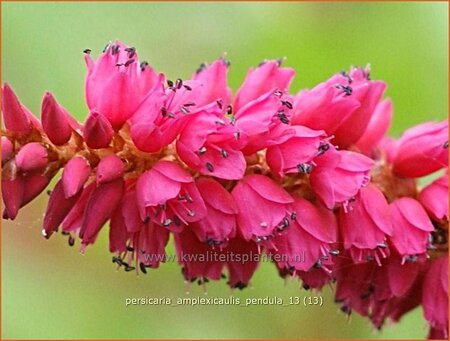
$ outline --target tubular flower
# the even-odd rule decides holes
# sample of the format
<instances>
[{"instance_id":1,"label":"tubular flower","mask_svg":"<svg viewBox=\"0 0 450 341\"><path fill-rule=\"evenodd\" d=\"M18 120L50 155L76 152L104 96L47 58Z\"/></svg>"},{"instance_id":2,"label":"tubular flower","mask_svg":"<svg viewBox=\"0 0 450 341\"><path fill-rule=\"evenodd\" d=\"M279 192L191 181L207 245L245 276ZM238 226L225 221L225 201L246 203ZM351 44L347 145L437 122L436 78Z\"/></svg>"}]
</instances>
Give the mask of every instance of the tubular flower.
<instances>
[{"instance_id":1,"label":"tubular flower","mask_svg":"<svg viewBox=\"0 0 450 341\"><path fill-rule=\"evenodd\" d=\"M250 71L234 96L226 80L230 64L223 56L210 64L203 63L190 79L170 81L164 74L156 74L147 62L139 62L135 48L117 42L107 45L96 61L85 51L87 70L85 89L88 113L79 124L49 91L42 98L40 121L22 104L8 84L2 86L2 194L4 205L3 218L14 220L22 208L46 189L53 178L61 174L50 191L41 232L47 239L60 230L72 247L78 241L81 253L95 243L105 224L109 226L109 247L116 268L144 274L171 259L168 244L172 237L184 280L204 285L210 281L225 279L231 288L243 289L248 286L261 261L266 260L273 262L280 276L300 279L302 288L319 290L326 284L336 287L336 301L347 316L353 311L369 318L377 329L387 320L398 321L406 312L423 304L425 318L430 325L430 338L448 337L447 309L448 199L448 122L428 122L408 130L397 140L386 136L392 117L392 101L382 98L386 87L384 82L370 79L368 68L355 68L335 75L312 89L292 95L289 88L295 73L293 69L281 66L281 60L267 60ZM419 189L417 178L442 170L444 175Z\"/></svg>"}]
</instances>

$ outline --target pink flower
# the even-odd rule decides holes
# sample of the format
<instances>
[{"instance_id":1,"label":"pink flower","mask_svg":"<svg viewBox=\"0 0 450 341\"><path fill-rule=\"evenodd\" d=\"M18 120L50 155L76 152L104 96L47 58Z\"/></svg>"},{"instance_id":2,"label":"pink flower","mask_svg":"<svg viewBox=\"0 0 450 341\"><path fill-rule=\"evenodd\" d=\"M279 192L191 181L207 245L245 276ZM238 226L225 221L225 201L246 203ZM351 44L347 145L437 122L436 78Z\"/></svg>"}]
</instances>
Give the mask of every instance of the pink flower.
<instances>
[{"instance_id":1,"label":"pink flower","mask_svg":"<svg viewBox=\"0 0 450 341\"><path fill-rule=\"evenodd\" d=\"M418 258L426 253L429 241L430 232L434 230L433 226L423 207L414 199L407 197L403 197L393 201L390 205L392 216L393 235L389 238L396 249L403 258L403 262L408 261L416 261Z\"/></svg>"},{"instance_id":2,"label":"pink flower","mask_svg":"<svg viewBox=\"0 0 450 341\"><path fill-rule=\"evenodd\" d=\"M374 259L381 266L380 257L385 258L389 255L388 246L386 242L386 236L391 236L393 232L389 205L381 191L375 185L370 184L359 191L354 200L349 203L347 209L340 208L338 216L339 220L339 225L345 249L349 250L350 255L355 263Z\"/></svg>"},{"instance_id":3,"label":"pink flower","mask_svg":"<svg viewBox=\"0 0 450 341\"><path fill-rule=\"evenodd\" d=\"M93 61L89 53L84 54L87 67L86 86L86 99L88 106L91 111L95 111L105 116L116 130L120 128L134 113L147 94L157 86L159 78L157 74L150 68L146 62L139 63L137 53L133 47L128 47L117 40L114 44L108 44L105 49L96 62Z\"/></svg>"},{"instance_id":4,"label":"pink flower","mask_svg":"<svg viewBox=\"0 0 450 341\"><path fill-rule=\"evenodd\" d=\"M112 140L114 133L113 129L110 123L105 116L94 111L95 112L91 112L85 123L83 130L83 136L86 143L89 147L95 149L104 148L108 147Z\"/></svg>"},{"instance_id":5,"label":"pink flower","mask_svg":"<svg viewBox=\"0 0 450 341\"><path fill-rule=\"evenodd\" d=\"M88 161L83 157L79 156L73 158L65 165L62 176L62 180L65 197L71 197L78 193L81 190L88 179L91 173L91 168Z\"/></svg>"},{"instance_id":6,"label":"pink flower","mask_svg":"<svg viewBox=\"0 0 450 341\"><path fill-rule=\"evenodd\" d=\"M343 149L347 148L356 142L363 134L367 127L376 107L382 96L386 87L385 83L380 81L371 81L369 77L369 69L353 68L349 74L345 73L337 74L325 82L320 84L311 90L305 90L298 93L294 105L294 112L292 122L294 124L304 125L317 130L325 130L329 136L334 135L333 143Z\"/></svg>"},{"instance_id":7,"label":"pink flower","mask_svg":"<svg viewBox=\"0 0 450 341\"><path fill-rule=\"evenodd\" d=\"M78 130L80 127L74 118L72 118L65 108L58 104L56 100L50 92L46 92L43 98L41 108L41 117L43 129L52 143L59 146L68 142L72 135L72 130Z\"/></svg>"},{"instance_id":8,"label":"pink flower","mask_svg":"<svg viewBox=\"0 0 450 341\"><path fill-rule=\"evenodd\" d=\"M448 221L449 214L448 213L449 200L448 199L448 175L446 172L445 174L424 188L419 194L418 198L420 202L434 220L440 222Z\"/></svg>"},{"instance_id":9,"label":"pink flower","mask_svg":"<svg viewBox=\"0 0 450 341\"><path fill-rule=\"evenodd\" d=\"M430 323L431 329L430 333L432 338L447 339L449 334L448 333L448 254L446 253L431 263L431 265L424 279L424 287L422 295L423 308L425 319Z\"/></svg>"},{"instance_id":10,"label":"pink flower","mask_svg":"<svg viewBox=\"0 0 450 341\"><path fill-rule=\"evenodd\" d=\"M331 249L330 245L336 242L336 238L337 228L336 219L333 213L320 205L316 206L307 200L302 198L296 198L292 208L294 213L283 221L284 225L279 229L280 235L273 239L274 249L271 253L278 256L275 260L279 269L289 269L290 272L295 271L309 271L312 267L321 268L329 271L324 263L335 251Z\"/></svg>"},{"instance_id":11,"label":"pink flower","mask_svg":"<svg viewBox=\"0 0 450 341\"><path fill-rule=\"evenodd\" d=\"M172 162L166 161L158 161L152 168L141 175L138 180L136 186L138 206L142 220L152 219L155 223L175 231L180 231L184 225L202 219L206 213L206 207L192 177L178 165Z\"/></svg>"},{"instance_id":12,"label":"pink flower","mask_svg":"<svg viewBox=\"0 0 450 341\"><path fill-rule=\"evenodd\" d=\"M16 156L16 164L18 168L23 171L31 171L44 168L48 162L48 156L47 149L40 143L33 142L25 145L20 149Z\"/></svg>"},{"instance_id":13,"label":"pink flower","mask_svg":"<svg viewBox=\"0 0 450 341\"><path fill-rule=\"evenodd\" d=\"M12 155L14 150L14 147L12 142L5 136L1 136L1 140L2 156L2 165L8 161Z\"/></svg>"},{"instance_id":14,"label":"pink flower","mask_svg":"<svg viewBox=\"0 0 450 341\"><path fill-rule=\"evenodd\" d=\"M121 159L114 154L110 154L102 158L97 167L97 173L96 177L97 185L104 184L118 179L123 177L124 171L124 164Z\"/></svg>"},{"instance_id":15,"label":"pink flower","mask_svg":"<svg viewBox=\"0 0 450 341\"><path fill-rule=\"evenodd\" d=\"M188 121L176 143L177 151L183 161L193 169L198 171L203 174L217 177L223 179L233 180L242 178L246 168L246 161L243 154L239 149L242 148L242 144L233 137L233 131L236 131L226 116L216 116L215 114L204 111L195 115Z\"/></svg>"},{"instance_id":16,"label":"pink flower","mask_svg":"<svg viewBox=\"0 0 450 341\"><path fill-rule=\"evenodd\" d=\"M313 130L303 126L293 126L294 135L290 137L286 136L286 141L278 141L279 143L268 148L266 152L266 159L269 166L274 173L281 177L286 173L310 173L313 168L313 159L318 155L319 147L324 143L324 132Z\"/></svg>"},{"instance_id":17,"label":"pink flower","mask_svg":"<svg viewBox=\"0 0 450 341\"><path fill-rule=\"evenodd\" d=\"M292 211L290 207L294 200L285 190L263 175L249 175L240 180L231 193L235 201L238 208L237 222L239 231L245 240L250 240L263 241L269 239L279 226L284 224L285 219L288 219L291 215Z\"/></svg>"},{"instance_id":18,"label":"pink flower","mask_svg":"<svg viewBox=\"0 0 450 341\"><path fill-rule=\"evenodd\" d=\"M10 131L15 133L26 134L30 133L33 128L41 129L41 124L34 116L18 99L16 95L13 91L9 84L5 83L2 88L2 109L5 128Z\"/></svg>"},{"instance_id":19,"label":"pink flower","mask_svg":"<svg viewBox=\"0 0 450 341\"><path fill-rule=\"evenodd\" d=\"M201 178L196 181L197 187L205 203L207 213L204 218L196 222L192 223L190 227L196 235L199 240L213 246L217 245L220 246L236 235L236 215L238 211L233 198L229 192L215 180L208 178Z\"/></svg>"},{"instance_id":20,"label":"pink flower","mask_svg":"<svg viewBox=\"0 0 450 341\"><path fill-rule=\"evenodd\" d=\"M382 101L378 103L368 124L362 136L358 140L355 144L358 149L363 153L367 155L371 154L375 148L385 135L389 128L392 120L393 111L392 104L391 100L387 99Z\"/></svg>"},{"instance_id":21,"label":"pink flower","mask_svg":"<svg viewBox=\"0 0 450 341\"><path fill-rule=\"evenodd\" d=\"M185 124L197 110L195 100L201 88L199 83L195 81L189 81L183 82L180 78L175 82L167 81L168 87L164 89L163 82L161 78L160 85L145 98L130 120L131 128L131 138L138 149L144 152L151 153L156 153L171 143L178 136Z\"/></svg>"},{"instance_id":22,"label":"pink flower","mask_svg":"<svg viewBox=\"0 0 450 341\"><path fill-rule=\"evenodd\" d=\"M421 177L432 173L438 170L448 166L448 122L446 120L441 122L427 122L407 130L402 136L398 142L398 146L393 164L393 170L396 175L407 177Z\"/></svg>"},{"instance_id":23,"label":"pink flower","mask_svg":"<svg viewBox=\"0 0 450 341\"><path fill-rule=\"evenodd\" d=\"M218 101L221 103L222 107L226 108L230 104L231 98L231 90L228 86L227 81L227 74L229 66L229 62L223 58L219 58L210 65L202 64L191 78L201 84L198 90L199 94L196 99L196 105L199 107Z\"/></svg>"},{"instance_id":24,"label":"pink flower","mask_svg":"<svg viewBox=\"0 0 450 341\"><path fill-rule=\"evenodd\" d=\"M119 178L106 183L100 184L94 189L89 198L86 205L83 216L83 220L80 229L79 235L82 240L82 245L81 250L83 253L86 245L94 243L98 234L103 226L111 217L121 201L124 190L124 182L122 178Z\"/></svg>"},{"instance_id":25,"label":"pink flower","mask_svg":"<svg viewBox=\"0 0 450 341\"><path fill-rule=\"evenodd\" d=\"M310 179L312 188L321 201L330 209L334 207L336 203L344 203L354 197L358 192L369 180L369 173L374 163L371 159L361 154L348 151L339 151L329 144L324 144L321 149L321 155L313 159L316 165L310 175Z\"/></svg>"},{"instance_id":26,"label":"pink flower","mask_svg":"<svg viewBox=\"0 0 450 341\"><path fill-rule=\"evenodd\" d=\"M280 68L282 60L270 60L262 62L256 69L250 69L247 74L243 83L237 92L233 107L235 112L237 112L247 104L255 100L266 93L272 92L278 89L283 92L288 89L292 80L295 75L295 71L291 68Z\"/></svg>"}]
</instances>

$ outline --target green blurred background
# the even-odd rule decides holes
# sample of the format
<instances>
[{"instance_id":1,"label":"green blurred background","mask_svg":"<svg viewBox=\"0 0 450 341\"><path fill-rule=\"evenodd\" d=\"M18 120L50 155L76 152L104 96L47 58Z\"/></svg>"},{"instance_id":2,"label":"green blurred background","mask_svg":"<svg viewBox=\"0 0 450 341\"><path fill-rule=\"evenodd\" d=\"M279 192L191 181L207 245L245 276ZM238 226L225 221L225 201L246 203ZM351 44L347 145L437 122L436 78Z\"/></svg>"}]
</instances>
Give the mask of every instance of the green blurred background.
<instances>
[{"instance_id":1,"label":"green blurred background","mask_svg":"<svg viewBox=\"0 0 450 341\"><path fill-rule=\"evenodd\" d=\"M212 61L226 51L232 64L228 79L235 90L249 67L267 58L287 57L286 65L294 67L298 71L292 90L310 87L349 66L372 64L372 78L386 80L389 86L387 95L393 99L395 116L391 132L396 137L406 128L424 120L446 118L448 109L448 3L137 3L24 3L2 2L2 80L10 83L23 101L34 113L39 114L40 101L45 90L51 90L65 107L81 121L85 117L83 48L91 48L95 57L109 40L119 39L137 48L141 59L147 60L158 71L165 71L170 78L188 78L202 61ZM115 271L107 247L106 228L97 243L83 257L58 234L48 241L41 237L40 230L46 200L45 196L23 209L16 222L2 222L2 338L366 338L422 338L428 333L420 308L407 315L399 325L386 326L382 332L374 331L367 321L355 315L349 323L334 304L328 287L324 291L324 306L315 308L264 306L248 307L218 306L184 307L144 306L125 307L126 297L184 297L186 289L177 264L166 264L145 276ZM253 288L233 293L239 298L272 296L287 297L306 294L296 281L283 282L271 264L263 264L252 281ZM225 297L231 293L223 282L208 284L208 296ZM192 286L190 296L204 295L201 287Z\"/></svg>"}]
</instances>

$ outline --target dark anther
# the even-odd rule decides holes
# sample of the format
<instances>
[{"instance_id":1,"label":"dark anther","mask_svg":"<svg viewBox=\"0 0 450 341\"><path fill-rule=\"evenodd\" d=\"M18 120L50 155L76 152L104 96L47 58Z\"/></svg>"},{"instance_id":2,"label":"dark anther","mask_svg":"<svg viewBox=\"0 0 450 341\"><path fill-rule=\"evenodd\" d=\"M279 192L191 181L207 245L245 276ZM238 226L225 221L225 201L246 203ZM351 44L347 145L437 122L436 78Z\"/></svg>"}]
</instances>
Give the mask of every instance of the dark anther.
<instances>
[{"instance_id":1,"label":"dark anther","mask_svg":"<svg viewBox=\"0 0 450 341\"><path fill-rule=\"evenodd\" d=\"M353 80L346 71L341 71L340 73L343 77L347 78L349 84L350 84L354 81Z\"/></svg>"},{"instance_id":2,"label":"dark anther","mask_svg":"<svg viewBox=\"0 0 450 341\"><path fill-rule=\"evenodd\" d=\"M311 287L309 285L304 283L302 287L304 288L302 289L309 290Z\"/></svg>"},{"instance_id":3,"label":"dark anther","mask_svg":"<svg viewBox=\"0 0 450 341\"><path fill-rule=\"evenodd\" d=\"M231 66L231 62L227 59L223 57L219 58L221 59L223 63L226 67L230 67Z\"/></svg>"},{"instance_id":4,"label":"dark anther","mask_svg":"<svg viewBox=\"0 0 450 341\"><path fill-rule=\"evenodd\" d=\"M175 118L175 114L171 112L170 112L167 114L169 118Z\"/></svg>"},{"instance_id":5,"label":"dark anther","mask_svg":"<svg viewBox=\"0 0 450 341\"><path fill-rule=\"evenodd\" d=\"M183 83L182 79L178 78L175 83L176 90L177 89L181 89L181 88L183 84Z\"/></svg>"},{"instance_id":6,"label":"dark anther","mask_svg":"<svg viewBox=\"0 0 450 341\"><path fill-rule=\"evenodd\" d=\"M207 67L206 63L201 63L197 70L196 71L197 74L201 72Z\"/></svg>"},{"instance_id":7,"label":"dark anther","mask_svg":"<svg viewBox=\"0 0 450 341\"><path fill-rule=\"evenodd\" d=\"M166 219L164 220L162 225L165 227L167 227L171 225L172 224L172 220L170 219Z\"/></svg>"},{"instance_id":8,"label":"dark anther","mask_svg":"<svg viewBox=\"0 0 450 341\"><path fill-rule=\"evenodd\" d=\"M276 62L279 68L281 66L284 61L285 58L278 58L277 57Z\"/></svg>"},{"instance_id":9,"label":"dark anther","mask_svg":"<svg viewBox=\"0 0 450 341\"><path fill-rule=\"evenodd\" d=\"M417 262L418 258L418 256L416 255L410 255L406 257L406 261L409 262L413 263L416 262Z\"/></svg>"},{"instance_id":10,"label":"dark anther","mask_svg":"<svg viewBox=\"0 0 450 341\"><path fill-rule=\"evenodd\" d=\"M281 97L282 96L282 92L280 90L276 90L275 89L274 94L276 97Z\"/></svg>"},{"instance_id":11,"label":"dark anther","mask_svg":"<svg viewBox=\"0 0 450 341\"><path fill-rule=\"evenodd\" d=\"M238 131L239 132L235 132L233 135L236 140L239 140L240 138L240 132Z\"/></svg>"},{"instance_id":12,"label":"dark anther","mask_svg":"<svg viewBox=\"0 0 450 341\"><path fill-rule=\"evenodd\" d=\"M128 47L130 48L126 48L125 51L128 52L128 58L133 58L135 54L136 50L134 47Z\"/></svg>"},{"instance_id":13,"label":"dark anther","mask_svg":"<svg viewBox=\"0 0 450 341\"><path fill-rule=\"evenodd\" d=\"M231 105L228 105L227 108L227 115L232 115L233 111L233 109Z\"/></svg>"},{"instance_id":14,"label":"dark anther","mask_svg":"<svg viewBox=\"0 0 450 341\"><path fill-rule=\"evenodd\" d=\"M213 172L214 171L214 167L213 164L212 164L209 162L207 162L206 165L206 167L209 172Z\"/></svg>"},{"instance_id":15,"label":"dark anther","mask_svg":"<svg viewBox=\"0 0 450 341\"><path fill-rule=\"evenodd\" d=\"M384 242L382 242L376 245L378 246L376 247L384 249L387 248L387 244Z\"/></svg>"},{"instance_id":16,"label":"dark anther","mask_svg":"<svg viewBox=\"0 0 450 341\"><path fill-rule=\"evenodd\" d=\"M302 163L297 165L297 170L298 168L299 173L306 174L310 174L312 172L313 168L313 166L311 164L307 163Z\"/></svg>"},{"instance_id":17,"label":"dark anther","mask_svg":"<svg viewBox=\"0 0 450 341\"><path fill-rule=\"evenodd\" d=\"M112 262L118 264L120 266L124 264L123 260L119 257L115 256L112 257Z\"/></svg>"},{"instance_id":18,"label":"dark anther","mask_svg":"<svg viewBox=\"0 0 450 341\"><path fill-rule=\"evenodd\" d=\"M238 288L240 290L244 289L248 286L247 285L241 282L237 282L233 287L234 288Z\"/></svg>"},{"instance_id":19,"label":"dark anther","mask_svg":"<svg viewBox=\"0 0 450 341\"><path fill-rule=\"evenodd\" d=\"M148 62L144 61L140 63L140 67L141 71L144 71L147 66L149 65Z\"/></svg>"},{"instance_id":20,"label":"dark anther","mask_svg":"<svg viewBox=\"0 0 450 341\"><path fill-rule=\"evenodd\" d=\"M265 60L261 61L258 65L258 67L260 67L267 63L267 60Z\"/></svg>"},{"instance_id":21,"label":"dark anther","mask_svg":"<svg viewBox=\"0 0 450 341\"><path fill-rule=\"evenodd\" d=\"M293 107L292 103L286 100L282 100L281 103L289 109L293 109Z\"/></svg>"},{"instance_id":22,"label":"dark anther","mask_svg":"<svg viewBox=\"0 0 450 341\"><path fill-rule=\"evenodd\" d=\"M319 269L322 267L322 263L320 259L313 265L314 268Z\"/></svg>"},{"instance_id":23,"label":"dark anther","mask_svg":"<svg viewBox=\"0 0 450 341\"><path fill-rule=\"evenodd\" d=\"M222 110L223 106L222 100L217 100L216 102L220 110L221 108Z\"/></svg>"},{"instance_id":24,"label":"dark anther","mask_svg":"<svg viewBox=\"0 0 450 341\"><path fill-rule=\"evenodd\" d=\"M205 146L202 146L197 152L198 155L202 155L206 153L207 149Z\"/></svg>"},{"instance_id":25,"label":"dark anther","mask_svg":"<svg viewBox=\"0 0 450 341\"><path fill-rule=\"evenodd\" d=\"M118 45L113 45L111 49L112 56L113 55L114 55L118 53L120 49L120 46Z\"/></svg>"},{"instance_id":26,"label":"dark anther","mask_svg":"<svg viewBox=\"0 0 450 341\"><path fill-rule=\"evenodd\" d=\"M128 245L126 247L127 251L132 252L134 252L134 248Z\"/></svg>"},{"instance_id":27,"label":"dark anther","mask_svg":"<svg viewBox=\"0 0 450 341\"><path fill-rule=\"evenodd\" d=\"M325 152L329 150L330 146L328 143L321 143L319 146L318 151L319 155L321 155L325 153Z\"/></svg>"},{"instance_id":28,"label":"dark anther","mask_svg":"<svg viewBox=\"0 0 450 341\"><path fill-rule=\"evenodd\" d=\"M449 141L447 141L443 144L443 148L448 149L449 145Z\"/></svg>"},{"instance_id":29,"label":"dark anther","mask_svg":"<svg viewBox=\"0 0 450 341\"><path fill-rule=\"evenodd\" d=\"M184 104L184 107L188 107L195 106L195 103L193 102L188 102Z\"/></svg>"},{"instance_id":30,"label":"dark anther","mask_svg":"<svg viewBox=\"0 0 450 341\"><path fill-rule=\"evenodd\" d=\"M328 252L333 256L338 256L340 254L339 250L335 249L333 249Z\"/></svg>"},{"instance_id":31,"label":"dark anther","mask_svg":"<svg viewBox=\"0 0 450 341\"><path fill-rule=\"evenodd\" d=\"M342 305L344 306L341 306L340 310L344 313L348 315L351 315L351 308L346 305Z\"/></svg>"},{"instance_id":32,"label":"dark anther","mask_svg":"<svg viewBox=\"0 0 450 341\"><path fill-rule=\"evenodd\" d=\"M147 224L150 220L150 216L148 215L146 216L145 216L142 222L143 224Z\"/></svg>"},{"instance_id":33,"label":"dark anther","mask_svg":"<svg viewBox=\"0 0 450 341\"><path fill-rule=\"evenodd\" d=\"M290 223L288 218L284 218L280 224L279 224L277 228L279 232L283 231L284 230L288 227Z\"/></svg>"},{"instance_id":34,"label":"dark anther","mask_svg":"<svg viewBox=\"0 0 450 341\"><path fill-rule=\"evenodd\" d=\"M126 267L125 265L125 271L128 272L135 270L136 268L132 266L127 265Z\"/></svg>"},{"instance_id":35,"label":"dark anther","mask_svg":"<svg viewBox=\"0 0 450 341\"><path fill-rule=\"evenodd\" d=\"M167 109L164 107L162 107L161 110L161 115L164 117L168 116L167 115Z\"/></svg>"},{"instance_id":36,"label":"dark anther","mask_svg":"<svg viewBox=\"0 0 450 341\"><path fill-rule=\"evenodd\" d=\"M52 191L53 190L48 190L46 191L47 195L51 195Z\"/></svg>"},{"instance_id":37,"label":"dark anther","mask_svg":"<svg viewBox=\"0 0 450 341\"><path fill-rule=\"evenodd\" d=\"M227 151L225 149L221 149L221 150L220 152L222 157L224 158L228 158L228 156L229 156Z\"/></svg>"},{"instance_id":38,"label":"dark anther","mask_svg":"<svg viewBox=\"0 0 450 341\"><path fill-rule=\"evenodd\" d=\"M64 236L66 236L70 235L70 233L65 231L63 231L60 233Z\"/></svg>"},{"instance_id":39,"label":"dark anther","mask_svg":"<svg viewBox=\"0 0 450 341\"><path fill-rule=\"evenodd\" d=\"M348 86L341 85L337 85L336 88L342 90L344 92L345 96L349 96L351 95L353 90L352 87Z\"/></svg>"},{"instance_id":40,"label":"dark anther","mask_svg":"<svg viewBox=\"0 0 450 341\"><path fill-rule=\"evenodd\" d=\"M135 61L134 59L130 59L128 60L124 63L124 66L127 67Z\"/></svg>"},{"instance_id":41,"label":"dark anther","mask_svg":"<svg viewBox=\"0 0 450 341\"><path fill-rule=\"evenodd\" d=\"M68 239L68 245L72 247L75 243L75 240L71 235Z\"/></svg>"},{"instance_id":42,"label":"dark anther","mask_svg":"<svg viewBox=\"0 0 450 341\"><path fill-rule=\"evenodd\" d=\"M277 115L282 123L285 124L289 124L289 120L286 115L284 111L279 111L277 114Z\"/></svg>"},{"instance_id":43,"label":"dark anther","mask_svg":"<svg viewBox=\"0 0 450 341\"><path fill-rule=\"evenodd\" d=\"M179 217L175 215L173 218L173 221L176 226L181 226L181 221Z\"/></svg>"},{"instance_id":44,"label":"dark anther","mask_svg":"<svg viewBox=\"0 0 450 341\"><path fill-rule=\"evenodd\" d=\"M167 86L168 84L169 88L172 88L174 85L173 81L169 80L167 80Z\"/></svg>"},{"instance_id":45,"label":"dark anther","mask_svg":"<svg viewBox=\"0 0 450 341\"><path fill-rule=\"evenodd\" d=\"M181 106L180 109L181 112L186 115L186 114L190 113L189 109L185 108L187 107Z\"/></svg>"},{"instance_id":46,"label":"dark anther","mask_svg":"<svg viewBox=\"0 0 450 341\"><path fill-rule=\"evenodd\" d=\"M84 48L83 53L88 54L92 53L91 52L91 49L85 49Z\"/></svg>"},{"instance_id":47,"label":"dark anther","mask_svg":"<svg viewBox=\"0 0 450 341\"><path fill-rule=\"evenodd\" d=\"M297 213L296 212L292 212L290 216L291 220L296 220L297 216Z\"/></svg>"},{"instance_id":48,"label":"dark anther","mask_svg":"<svg viewBox=\"0 0 450 341\"><path fill-rule=\"evenodd\" d=\"M183 86L186 90L190 91L193 89L191 87L187 85L183 85Z\"/></svg>"},{"instance_id":49,"label":"dark anther","mask_svg":"<svg viewBox=\"0 0 450 341\"><path fill-rule=\"evenodd\" d=\"M106 44L102 52L105 53L103 52L107 52L105 51L109 48L110 44L109 42L108 44Z\"/></svg>"},{"instance_id":50,"label":"dark anther","mask_svg":"<svg viewBox=\"0 0 450 341\"><path fill-rule=\"evenodd\" d=\"M142 273L147 274L146 265L144 263L140 262L139 266Z\"/></svg>"},{"instance_id":51,"label":"dark anther","mask_svg":"<svg viewBox=\"0 0 450 341\"><path fill-rule=\"evenodd\" d=\"M222 273L221 276L222 279L226 279L227 278L226 274Z\"/></svg>"}]
</instances>

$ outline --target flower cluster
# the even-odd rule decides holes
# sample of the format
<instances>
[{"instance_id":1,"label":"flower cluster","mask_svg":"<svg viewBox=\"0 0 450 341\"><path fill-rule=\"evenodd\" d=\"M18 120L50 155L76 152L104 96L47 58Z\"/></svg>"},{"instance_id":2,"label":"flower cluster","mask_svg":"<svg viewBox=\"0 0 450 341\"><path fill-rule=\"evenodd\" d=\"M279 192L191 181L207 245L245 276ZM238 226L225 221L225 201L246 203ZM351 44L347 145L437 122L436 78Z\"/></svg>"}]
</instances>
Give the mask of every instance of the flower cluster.
<instances>
[{"instance_id":1,"label":"flower cluster","mask_svg":"<svg viewBox=\"0 0 450 341\"><path fill-rule=\"evenodd\" d=\"M207 261L181 256L185 254L227 253L279 255L273 258L280 276L299 277L305 289L321 289L326 283L336 283L335 298L344 313L356 312L369 318L378 329L388 319L396 321L405 313L421 304L430 327L430 337L448 338L448 174L448 125L446 121L425 123L408 130L398 140L385 137L392 115L392 102L384 98L385 82L370 79L369 68L356 68L335 75L312 89L290 95L289 87L295 73L293 69L281 66L281 60L266 60L250 71L234 96L227 84L228 61L222 57L210 64L202 64L189 80L169 80L157 73L145 62L139 62L136 50L119 42L107 45L97 60L91 59L90 50L84 50L87 69L85 90L89 113L83 125L77 122L49 91L43 95L40 121L20 102L8 83L2 87L2 108L5 128L2 135L2 189L5 219L15 219L20 209L39 195L62 168L61 176L51 191L41 233L48 238L60 229L72 247L79 238L81 252L94 243L103 227L109 223L109 247L118 268L145 273L164 261L165 249L172 234L185 281L201 283L225 278L232 288L246 288L259 263L253 258L240 263L226 258ZM435 181L423 188L418 187L418 179L441 170Z\"/></svg>"}]
</instances>

